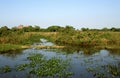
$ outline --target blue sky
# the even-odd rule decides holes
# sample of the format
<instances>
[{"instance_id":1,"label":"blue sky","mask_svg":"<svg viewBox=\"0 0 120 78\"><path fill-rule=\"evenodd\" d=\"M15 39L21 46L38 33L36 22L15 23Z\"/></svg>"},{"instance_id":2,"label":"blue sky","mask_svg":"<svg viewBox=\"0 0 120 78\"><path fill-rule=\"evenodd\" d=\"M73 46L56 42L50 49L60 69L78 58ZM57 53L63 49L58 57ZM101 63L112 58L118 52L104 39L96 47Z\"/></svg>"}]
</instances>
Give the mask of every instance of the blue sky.
<instances>
[{"instance_id":1,"label":"blue sky","mask_svg":"<svg viewBox=\"0 0 120 78\"><path fill-rule=\"evenodd\" d=\"M120 0L0 0L0 26L2 26L6 25L9 27L17 26L21 24L24 25L38 25L42 28L45 28L52 25L58 25L62 26L71 25L78 29L83 27L94 28L100 28L109 27L107 28L115 27L120 28Z\"/></svg>"}]
</instances>

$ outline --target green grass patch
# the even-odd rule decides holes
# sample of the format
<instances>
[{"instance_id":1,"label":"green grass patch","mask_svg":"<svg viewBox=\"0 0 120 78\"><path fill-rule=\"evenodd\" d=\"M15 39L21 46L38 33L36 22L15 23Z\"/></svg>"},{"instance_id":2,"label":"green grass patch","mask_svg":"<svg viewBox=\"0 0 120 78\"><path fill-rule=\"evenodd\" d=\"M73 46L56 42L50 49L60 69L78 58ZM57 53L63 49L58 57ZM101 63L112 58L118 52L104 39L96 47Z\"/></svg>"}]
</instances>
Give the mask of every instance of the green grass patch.
<instances>
[{"instance_id":1,"label":"green grass patch","mask_svg":"<svg viewBox=\"0 0 120 78\"><path fill-rule=\"evenodd\" d=\"M0 52L8 51L12 50L16 50L21 49L21 45L9 44L0 44Z\"/></svg>"}]
</instances>

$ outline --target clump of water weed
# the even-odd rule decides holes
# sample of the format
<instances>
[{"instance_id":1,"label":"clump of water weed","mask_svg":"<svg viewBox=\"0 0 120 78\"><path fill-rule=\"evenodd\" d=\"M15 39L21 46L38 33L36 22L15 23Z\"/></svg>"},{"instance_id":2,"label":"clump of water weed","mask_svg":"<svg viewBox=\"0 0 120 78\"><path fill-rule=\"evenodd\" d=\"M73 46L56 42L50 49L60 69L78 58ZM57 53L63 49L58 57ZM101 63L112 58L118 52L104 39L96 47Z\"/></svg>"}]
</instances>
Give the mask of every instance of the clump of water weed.
<instances>
[{"instance_id":1,"label":"clump of water weed","mask_svg":"<svg viewBox=\"0 0 120 78\"><path fill-rule=\"evenodd\" d=\"M0 69L0 73L4 73L11 72L12 68L10 66L6 65L1 68Z\"/></svg>"},{"instance_id":2,"label":"clump of water weed","mask_svg":"<svg viewBox=\"0 0 120 78\"><path fill-rule=\"evenodd\" d=\"M59 58L53 57L49 59L45 58L46 57L41 54L33 54L29 56L28 55L27 59L29 62L30 63L20 64L14 67L13 70L17 70L15 71L17 72L22 71L26 71L27 69L27 72L25 73L29 74L29 76L33 78L33 77L38 78L38 77L43 78L43 77L48 78L52 78L50 77L55 78L68 78L72 76L73 74L73 72L69 71L69 66L70 68L69 61L70 60L64 60ZM5 66L1 68L3 70L1 71L5 73L7 72L11 72L12 70L10 67L11 66Z\"/></svg>"}]
</instances>

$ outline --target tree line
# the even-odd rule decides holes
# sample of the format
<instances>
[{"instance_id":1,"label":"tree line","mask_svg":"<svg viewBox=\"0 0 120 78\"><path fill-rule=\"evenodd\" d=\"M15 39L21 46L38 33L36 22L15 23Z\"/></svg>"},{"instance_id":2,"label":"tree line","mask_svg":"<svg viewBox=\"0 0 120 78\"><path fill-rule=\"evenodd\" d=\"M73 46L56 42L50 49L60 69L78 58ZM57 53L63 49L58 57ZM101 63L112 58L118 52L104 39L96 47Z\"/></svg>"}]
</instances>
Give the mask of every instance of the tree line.
<instances>
[{"instance_id":1,"label":"tree line","mask_svg":"<svg viewBox=\"0 0 120 78\"><path fill-rule=\"evenodd\" d=\"M18 34L21 34L25 32L58 32L71 33L71 34L75 31L77 31L73 26L68 25L64 27L60 26L50 26L47 28L40 28L40 26L30 26L24 27L24 26L21 28L15 27L9 28L6 26L2 26L0 29L0 36L5 36L15 32ZM82 28L78 30L79 31L107 31L120 32L120 28L116 28L112 27L113 28L106 28L100 29L96 29Z\"/></svg>"}]
</instances>

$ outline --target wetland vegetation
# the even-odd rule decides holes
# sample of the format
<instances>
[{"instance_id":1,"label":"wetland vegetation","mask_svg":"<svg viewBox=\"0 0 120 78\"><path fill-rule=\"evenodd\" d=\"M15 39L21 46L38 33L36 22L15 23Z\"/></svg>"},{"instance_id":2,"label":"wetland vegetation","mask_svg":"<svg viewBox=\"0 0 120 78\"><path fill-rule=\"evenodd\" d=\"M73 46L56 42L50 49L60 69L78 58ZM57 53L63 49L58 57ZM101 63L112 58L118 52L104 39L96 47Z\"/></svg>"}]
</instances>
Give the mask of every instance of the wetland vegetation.
<instances>
[{"instance_id":1,"label":"wetland vegetation","mask_svg":"<svg viewBox=\"0 0 120 78\"><path fill-rule=\"evenodd\" d=\"M53 77L57 78L61 78L62 77L67 78L71 76L72 74L73 76L73 72L68 71L69 66L70 68L69 61L70 60L64 60L59 58L53 57L49 59L46 59L45 56L44 56L41 54L33 54L29 55L26 59L30 61L29 63L21 64L14 66L14 68L10 67L11 66L6 65L2 67L1 66L0 73L5 73L14 71L19 72L19 71L23 71L27 70L26 74L28 73L29 78L45 78L43 77L51 78L55 78Z\"/></svg>"},{"instance_id":2,"label":"wetland vegetation","mask_svg":"<svg viewBox=\"0 0 120 78\"><path fill-rule=\"evenodd\" d=\"M90 77L91 78L119 78L120 76L120 47L120 28L113 28L107 29L109 28L97 29L93 29L83 28L79 30L77 30L71 26L62 27L60 26L51 26L45 29L43 29L37 26L33 27L32 26L24 27L20 29L16 27L12 28L11 29L6 26L0 28L0 63L1 61L0 68L0 77L11 78L15 77L16 78L51 78L49 77L56 78L80 78L78 77L86 78ZM45 46L48 48L41 48L43 49L38 48L41 47L43 42L40 39L43 38L49 40L45 43L50 42L54 44L52 49L49 48L50 46ZM25 51L28 51L24 53L21 53ZM17 74L15 75L13 77L13 74ZM35 47L38 47L37 50ZM13 56L14 56L15 59L13 59ZM29 53L31 54L27 54L27 52ZM12 58L11 60L8 59ZM14 62L12 61L17 60ZM35 45L33 44L36 43ZM18 60L21 59L23 60Z\"/></svg>"},{"instance_id":3,"label":"wetland vegetation","mask_svg":"<svg viewBox=\"0 0 120 78\"><path fill-rule=\"evenodd\" d=\"M101 29L95 29L81 28L81 30L77 30L71 26L62 27L58 26L51 26L45 29L42 29L36 26L37 27L28 26L30 27L24 27L21 29L16 28L14 27L11 29L10 29L6 26L0 28L0 42L1 46L3 44L9 44L13 45L11 44L24 45L29 45L34 43L35 42L39 42L40 37L41 38L45 38L52 42L56 43L58 45L65 45L69 46L67 45L82 46L96 46L104 48L119 48L120 44L120 29L118 28L112 28L110 29L104 28L100 30Z\"/></svg>"}]
</instances>

